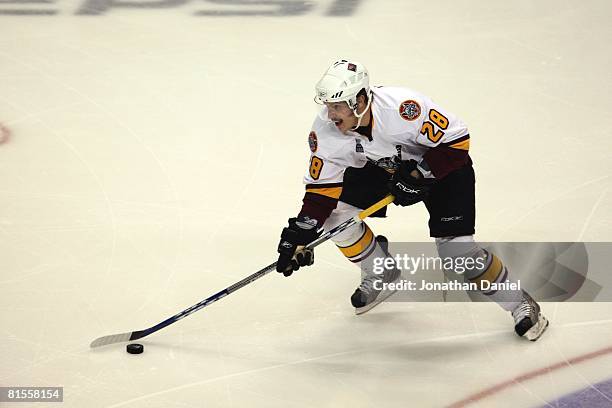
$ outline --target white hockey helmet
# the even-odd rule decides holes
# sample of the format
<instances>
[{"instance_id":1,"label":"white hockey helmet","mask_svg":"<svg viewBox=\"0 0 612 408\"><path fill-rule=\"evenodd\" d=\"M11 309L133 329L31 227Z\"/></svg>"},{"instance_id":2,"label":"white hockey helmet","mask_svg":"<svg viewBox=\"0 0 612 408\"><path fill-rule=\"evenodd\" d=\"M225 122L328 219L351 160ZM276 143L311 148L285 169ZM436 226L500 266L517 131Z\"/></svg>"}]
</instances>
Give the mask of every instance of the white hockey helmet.
<instances>
[{"instance_id":1,"label":"white hockey helmet","mask_svg":"<svg viewBox=\"0 0 612 408\"><path fill-rule=\"evenodd\" d=\"M335 62L327 69L323 76L315 86L316 94L314 100L320 104L341 102L345 101L358 117L356 112L357 104L357 96L362 89L365 90L368 101L368 107L371 97L371 93L369 85L369 75L367 70L363 64L355 61L348 61L343 59Z\"/></svg>"}]
</instances>

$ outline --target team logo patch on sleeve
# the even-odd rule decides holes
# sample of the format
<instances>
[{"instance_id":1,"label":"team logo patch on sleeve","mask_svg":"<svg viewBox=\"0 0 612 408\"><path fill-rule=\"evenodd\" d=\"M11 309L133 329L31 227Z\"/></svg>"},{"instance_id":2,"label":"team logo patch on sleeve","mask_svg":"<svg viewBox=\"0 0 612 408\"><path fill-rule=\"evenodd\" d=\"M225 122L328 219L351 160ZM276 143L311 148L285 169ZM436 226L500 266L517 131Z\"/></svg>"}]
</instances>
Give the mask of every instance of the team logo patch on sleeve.
<instances>
[{"instance_id":1,"label":"team logo patch on sleeve","mask_svg":"<svg viewBox=\"0 0 612 408\"><path fill-rule=\"evenodd\" d=\"M315 132L313 131L311 131L308 138L308 141L310 149L313 153L317 151L318 145L317 137Z\"/></svg>"},{"instance_id":2,"label":"team logo patch on sleeve","mask_svg":"<svg viewBox=\"0 0 612 408\"><path fill-rule=\"evenodd\" d=\"M416 101L412 100L406 100L400 104L399 111L400 116L404 119L408 121L412 121L416 119L420 116L421 112L421 107Z\"/></svg>"}]
</instances>

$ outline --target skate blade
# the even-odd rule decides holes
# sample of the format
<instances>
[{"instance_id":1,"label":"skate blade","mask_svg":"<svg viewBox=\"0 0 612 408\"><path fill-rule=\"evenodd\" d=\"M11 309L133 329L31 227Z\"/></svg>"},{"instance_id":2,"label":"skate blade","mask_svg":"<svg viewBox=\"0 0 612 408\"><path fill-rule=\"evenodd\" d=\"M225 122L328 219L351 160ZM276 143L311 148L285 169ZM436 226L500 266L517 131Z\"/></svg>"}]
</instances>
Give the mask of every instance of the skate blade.
<instances>
[{"instance_id":1,"label":"skate blade","mask_svg":"<svg viewBox=\"0 0 612 408\"><path fill-rule=\"evenodd\" d=\"M538 322L531 328L525 333L525 337L530 341L535 341L539 339L549 326L549 321L539 312L538 318Z\"/></svg>"},{"instance_id":2,"label":"skate blade","mask_svg":"<svg viewBox=\"0 0 612 408\"><path fill-rule=\"evenodd\" d=\"M360 315L365 313L372 309L397 292L397 290L392 290L394 291L384 291L377 297L375 301L371 303L360 308L355 308L355 315Z\"/></svg>"}]
</instances>

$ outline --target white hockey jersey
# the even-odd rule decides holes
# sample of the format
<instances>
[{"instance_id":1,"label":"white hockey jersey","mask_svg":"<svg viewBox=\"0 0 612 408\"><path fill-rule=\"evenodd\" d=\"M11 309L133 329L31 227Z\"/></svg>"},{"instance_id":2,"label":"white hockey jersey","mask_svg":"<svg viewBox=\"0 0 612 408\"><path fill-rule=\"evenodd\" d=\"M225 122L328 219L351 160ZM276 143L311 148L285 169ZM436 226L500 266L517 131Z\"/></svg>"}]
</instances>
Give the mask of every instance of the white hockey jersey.
<instances>
[{"instance_id":1,"label":"white hockey jersey","mask_svg":"<svg viewBox=\"0 0 612 408\"><path fill-rule=\"evenodd\" d=\"M349 167L362 167L369 161L393 173L396 163L395 157L404 160L413 159L421 163L424 154L431 148L444 144L456 149L468 150L469 146L468 130L465 124L453 114L445 110L425 96L407 88L391 87L374 87L372 105L372 130L371 139L353 131L343 134L327 116L327 107L323 108L313 123L309 138L311 154L309 167L304 179L307 189L317 193L336 198L340 195L344 171ZM426 177L434 177L428 170L420 168Z\"/></svg>"}]
</instances>

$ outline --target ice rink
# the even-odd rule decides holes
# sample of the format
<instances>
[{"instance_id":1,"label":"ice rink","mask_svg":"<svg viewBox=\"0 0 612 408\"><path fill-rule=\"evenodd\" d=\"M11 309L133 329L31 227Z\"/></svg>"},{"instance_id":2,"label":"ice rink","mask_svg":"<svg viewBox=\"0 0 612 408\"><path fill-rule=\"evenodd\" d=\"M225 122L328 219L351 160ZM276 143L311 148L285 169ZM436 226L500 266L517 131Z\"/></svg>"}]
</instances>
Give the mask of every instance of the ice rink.
<instances>
[{"instance_id":1,"label":"ice rink","mask_svg":"<svg viewBox=\"0 0 612 408\"><path fill-rule=\"evenodd\" d=\"M348 299L359 282L359 273L330 242L317 248L315 265L286 278L273 273L201 311L139 342L146 347L143 355L128 355L124 343L91 350L88 345L95 337L149 327L273 262L281 228L300 209L309 154L307 136L318 107L312 100L316 81L331 62L340 57L356 58L368 67L374 85L403 85L427 94L468 123L477 179L477 239L492 241L612 241L612 52L612 5L609 1L343 0L314 1L180 0L93 0L0 1L0 288L0 386L64 386L64 403L1 403L0 407L132 408L141 407L612 407L612 305L608 303L544 303L543 310L552 322L548 332L535 344L514 336L512 318L493 303L385 303L364 316L355 316ZM408 208L391 207L388 218L369 221L373 231L395 241L429 241L426 209L421 204Z\"/></svg>"}]
</instances>

